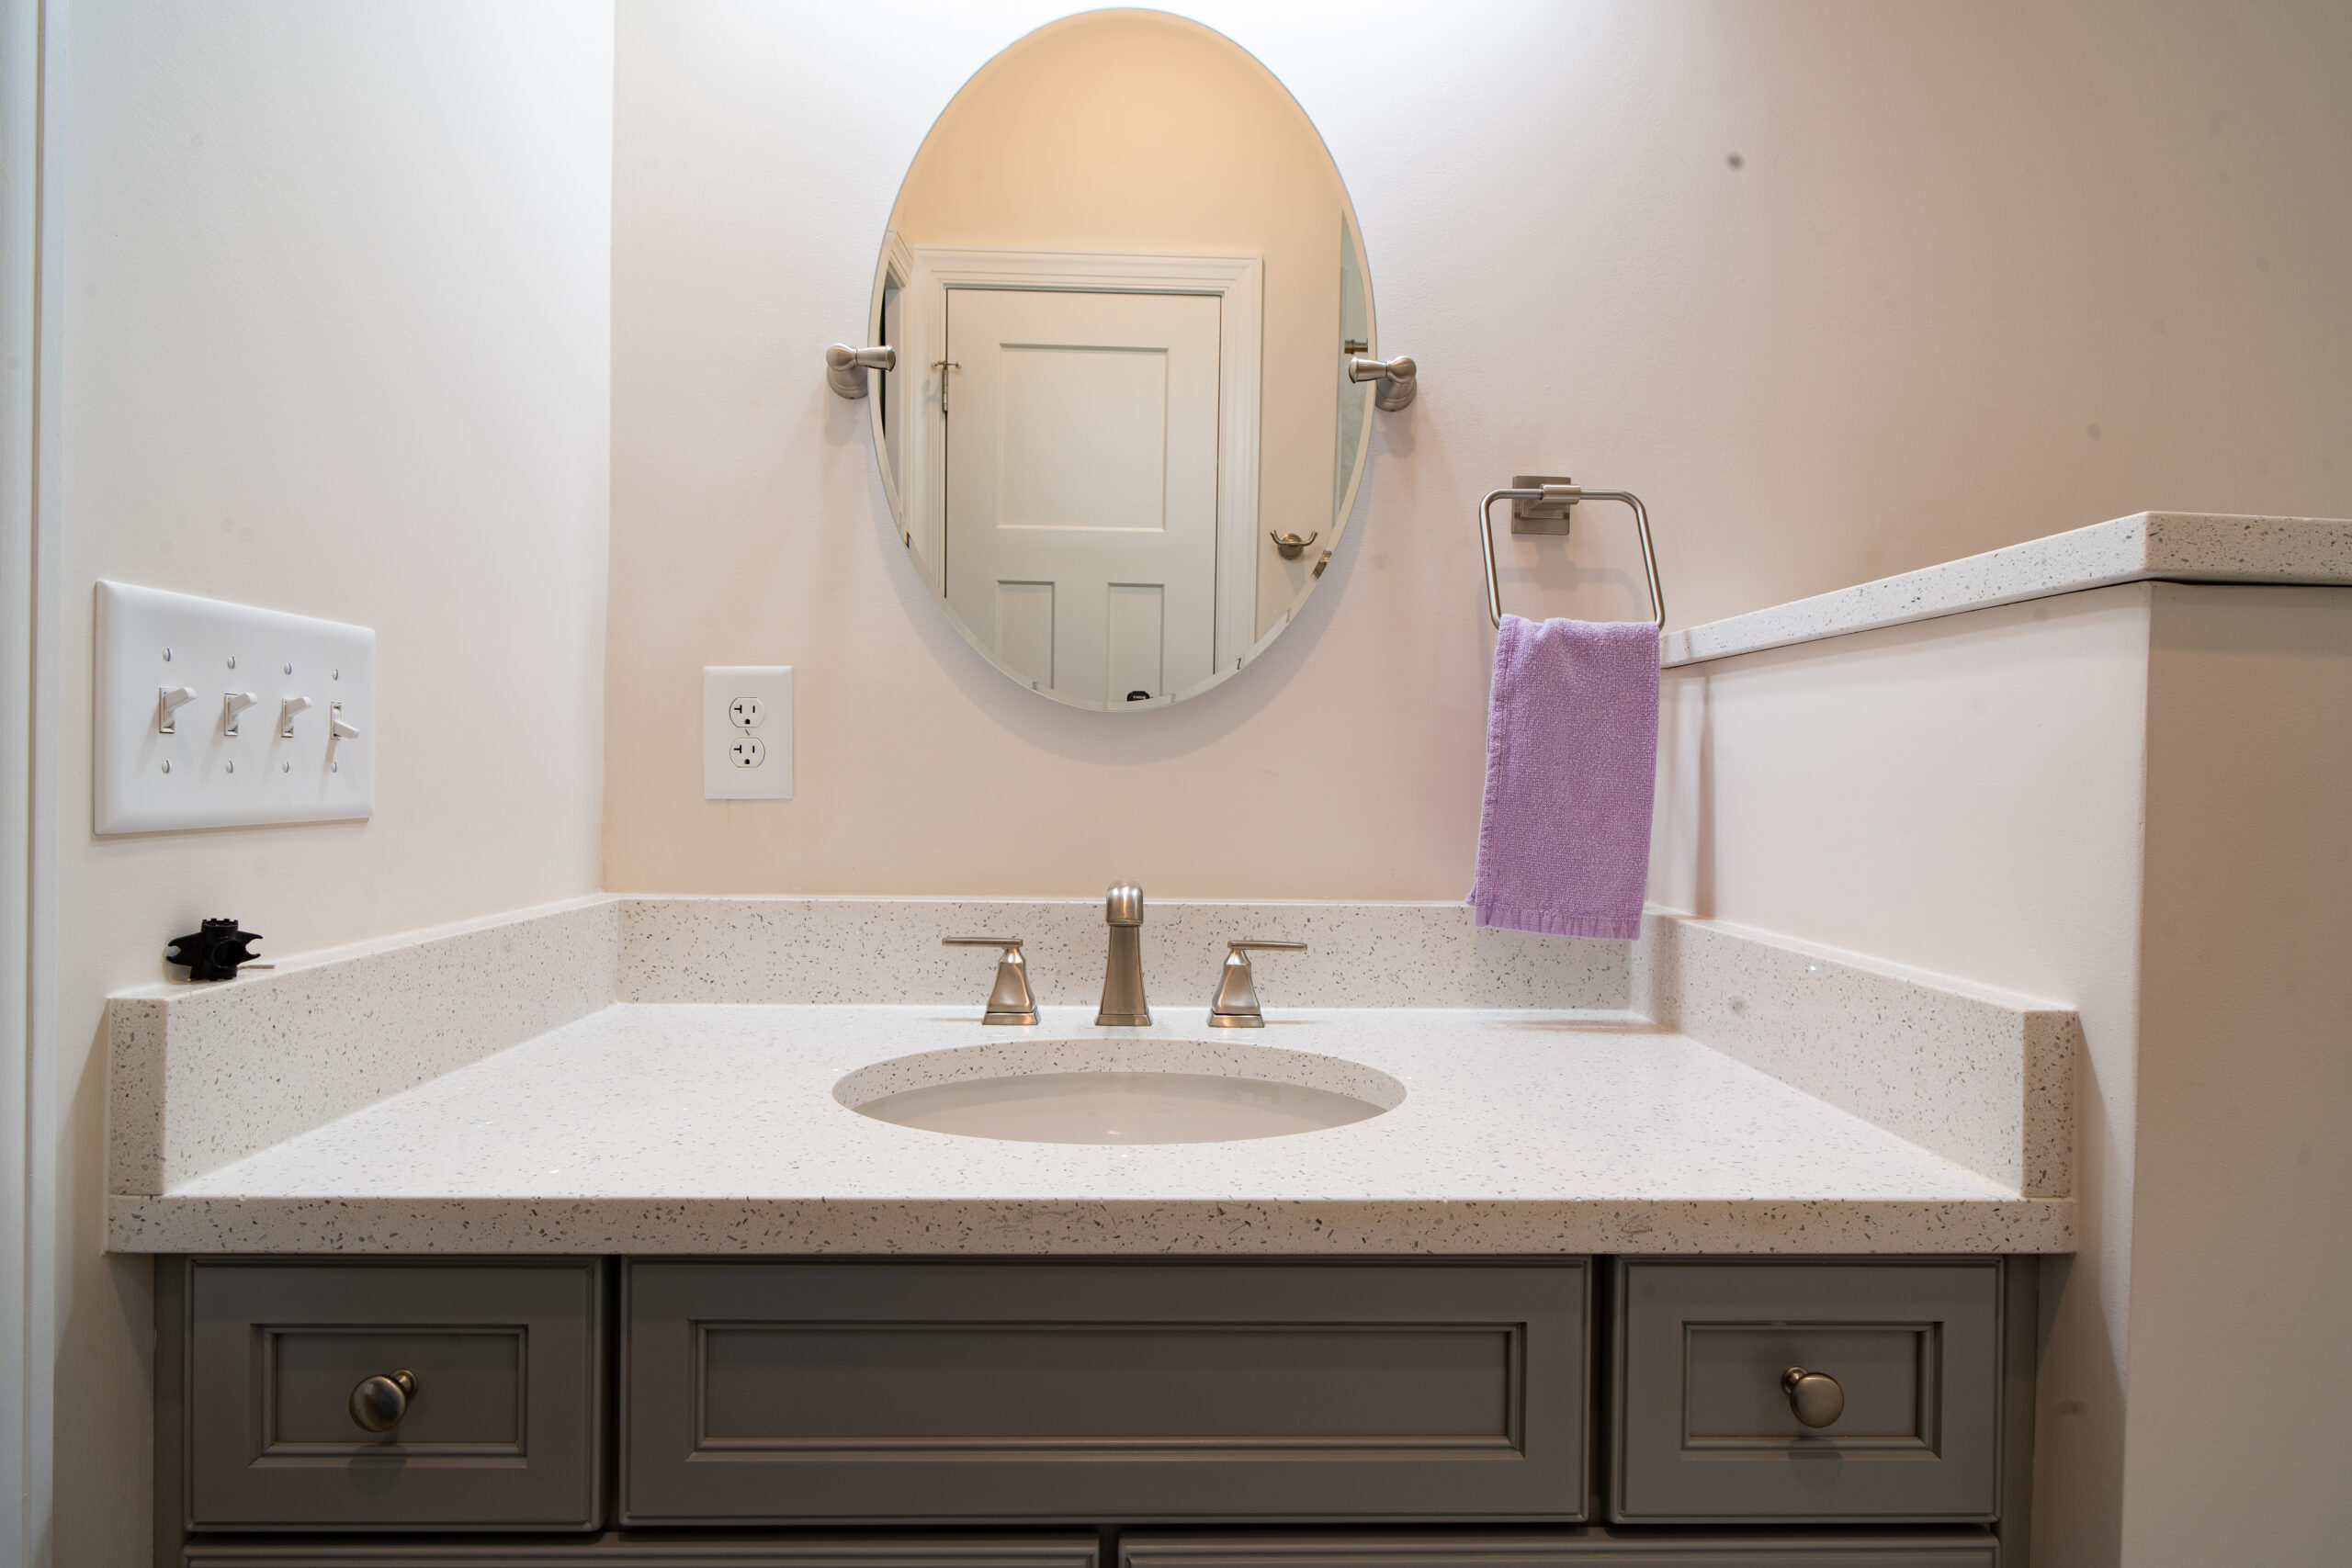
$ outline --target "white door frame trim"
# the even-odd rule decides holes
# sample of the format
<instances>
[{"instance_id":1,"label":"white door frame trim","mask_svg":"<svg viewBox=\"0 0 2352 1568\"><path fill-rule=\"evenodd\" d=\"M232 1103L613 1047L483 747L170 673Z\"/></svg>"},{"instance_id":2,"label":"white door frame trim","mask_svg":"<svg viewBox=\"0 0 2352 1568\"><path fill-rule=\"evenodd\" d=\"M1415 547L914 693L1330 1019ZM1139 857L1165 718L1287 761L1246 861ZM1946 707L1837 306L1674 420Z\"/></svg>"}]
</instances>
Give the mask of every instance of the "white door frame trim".
<instances>
[{"instance_id":1,"label":"white door frame trim","mask_svg":"<svg viewBox=\"0 0 2352 1568\"><path fill-rule=\"evenodd\" d=\"M57 809L45 762L53 752L55 668L55 527L39 481L56 423L42 416L55 390L43 373L43 352L62 295L42 286L57 264L44 242L46 7L42 0L0 0L0 156L12 175L0 188L0 1562L33 1568L50 1556L57 1277L54 1095L46 1042L54 1020L50 983L55 876L51 820Z\"/></svg>"},{"instance_id":2,"label":"white door frame trim","mask_svg":"<svg viewBox=\"0 0 2352 1568\"><path fill-rule=\"evenodd\" d=\"M1216 670L1220 675L1238 667L1254 643L1259 487L1263 278L1262 258L1242 254L1055 252L912 245L911 275L901 301L901 374L910 377L909 402L922 428L902 433L904 523L910 552L934 598L942 595L936 570L944 530L944 430L939 412L944 347L944 290L954 288L1214 295L1222 299L1219 378Z\"/></svg>"},{"instance_id":3,"label":"white door frame trim","mask_svg":"<svg viewBox=\"0 0 2352 1568\"><path fill-rule=\"evenodd\" d=\"M886 297L894 289L900 296L900 337L914 273L914 254L895 229L886 231L876 283L872 329L865 342L896 346L901 351L898 369L869 377L869 388L878 382L883 395L869 399L872 436L888 502L899 524L903 542L913 551L912 525L902 501L907 492L907 450L915 445L909 435L915 401L909 389L922 385L913 351L883 331ZM897 441L894 448L886 423L886 417L897 423ZM916 562L927 583L933 576L920 555Z\"/></svg>"}]
</instances>

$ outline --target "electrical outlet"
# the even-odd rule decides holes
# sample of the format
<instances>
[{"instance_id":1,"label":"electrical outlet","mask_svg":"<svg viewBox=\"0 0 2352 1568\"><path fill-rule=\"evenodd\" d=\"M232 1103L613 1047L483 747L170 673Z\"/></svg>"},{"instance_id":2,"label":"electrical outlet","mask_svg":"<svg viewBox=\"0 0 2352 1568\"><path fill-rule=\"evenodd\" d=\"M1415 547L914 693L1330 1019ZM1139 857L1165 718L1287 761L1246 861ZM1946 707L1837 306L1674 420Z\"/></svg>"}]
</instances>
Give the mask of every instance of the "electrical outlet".
<instances>
[{"instance_id":1,"label":"electrical outlet","mask_svg":"<svg viewBox=\"0 0 2352 1568\"><path fill-rule=\"evenodd\" d=\"M792 673L791 667L705 667L703 698L704 798L715 800L789 800L792 796L791 705Z\"/></svg>"}]
</instances>

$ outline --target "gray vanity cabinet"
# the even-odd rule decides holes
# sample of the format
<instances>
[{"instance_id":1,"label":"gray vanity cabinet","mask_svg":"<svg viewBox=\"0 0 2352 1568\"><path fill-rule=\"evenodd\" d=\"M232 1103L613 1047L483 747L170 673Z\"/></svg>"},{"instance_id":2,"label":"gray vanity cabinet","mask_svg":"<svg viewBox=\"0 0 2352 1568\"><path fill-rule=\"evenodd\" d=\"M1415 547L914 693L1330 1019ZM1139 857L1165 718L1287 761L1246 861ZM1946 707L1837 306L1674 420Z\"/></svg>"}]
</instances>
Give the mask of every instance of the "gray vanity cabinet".
<instances>
[{"instance_id":1,"label":"gray vanity cabinet","mask_svg":"<svg viewBox=\"0 0 2352 1568\"><path fill-rule=\"evenodd\" d=\"M1985 1533L1928 1535L1789 1533L1763 1539L1656 1531L1630 1534L1588 1528L1523 1537L1447 1535L1341 1535L1238 1538L1127 1535L1121 1539L1119 1568L1996 1568L1997 1544Z\"/></svg>"},{"instance_id":2,"label":"gray vanity cabinet","mask_svg":"<svg viewBox=\"0 0 2352 1568\"><path fill-rule=\"evenodd\" d=\"M198 1530L590 1529L602 1524L603 1265L594 1259L540 1262L193 1261L159 1276L160 1308L180 1317L157 1360L165 1402L183 1405L185 1450L166 1429L158 1469L177 1460L186 1525ZM353 1393L364 1381L408 1374L396 1419L371 1432L353 1416Z\"/></svg>"},{"instance_id":3,"label":"gray vanity cabinet","mask_svg":"<svg viewBox=\"0 0 2352 1568\"><path fill-rule=\"evenodd\" d=\"M1999 1515L2004 1275L1997 1258L1788 1262L1622 1259L1617 1263L1610 1517L1625 1521L1990 1522ZM1805 1424L1787 1382L1797 1368L1820 1380L1823 1402Z\"/></svg>"},{"instance_id":4,"label":"gray vanity cabinet","mask_svg":"<svg viewBox=\"0 0 2352 1568\"><path fill-rule=\"evenodd\" d=\"M624 1525L891 1522L1416 1519L1577 1520L1586 1514L1589 1265L1584 1261L1247 1264L1195 1259L1180 1262L631 1262L626 1271L621 1386L621 1521Z\"/></svg>"},{"instance_id":5,"label":"gray vanity cabinet","mask_svg":"<svg viewBox=\"0 0 2352 1568\"><path fill-rule=\"evenodd\" d=\"M932 1258L168 1259L158 1269L157 1568L1096 1568L1114 1539L1123 1568L2027 1568L2035 1269L1998 1258Z\"/></svg>"},{"instance_id":6,"label":"gray vanity cabinet","mask_svg":"<svg viewBox=\"0 0 2352 1568\"><path fill-rule=\"evenodd\" d=\"M194 1541L170 1568L1097 1568L1102 1561L1099 1538L1087 1533L1053 1536L917 1534L774 1534L763 1537L703 1532L609 1533L562 1539L475 1538L419 1543L387 1538L309 1541L248 1539Z\"/></svg>"}]
</instances>

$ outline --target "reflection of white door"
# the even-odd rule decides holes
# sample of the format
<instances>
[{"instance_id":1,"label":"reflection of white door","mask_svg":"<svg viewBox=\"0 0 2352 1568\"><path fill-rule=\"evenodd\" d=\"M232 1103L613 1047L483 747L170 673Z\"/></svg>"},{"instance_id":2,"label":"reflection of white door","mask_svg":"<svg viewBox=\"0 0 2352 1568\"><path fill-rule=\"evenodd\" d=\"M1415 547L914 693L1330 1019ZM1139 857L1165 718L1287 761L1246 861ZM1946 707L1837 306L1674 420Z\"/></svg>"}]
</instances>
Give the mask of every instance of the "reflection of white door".
<instances>
[{"instance_id":1,"label":"reflection of white door","mask_svg":"<svg viewBox=\"0 0 2352 1568\"><path fill-rule=\"evenodd\" d=\"M1081 702L1116 704L1137 693L1159 698L1204 681L1216 668L1221 299L1214 295L950 288L946 297L946 419L944 593L956 614L1005 663L1042 687Z\"/></svg>"}]
</instances>

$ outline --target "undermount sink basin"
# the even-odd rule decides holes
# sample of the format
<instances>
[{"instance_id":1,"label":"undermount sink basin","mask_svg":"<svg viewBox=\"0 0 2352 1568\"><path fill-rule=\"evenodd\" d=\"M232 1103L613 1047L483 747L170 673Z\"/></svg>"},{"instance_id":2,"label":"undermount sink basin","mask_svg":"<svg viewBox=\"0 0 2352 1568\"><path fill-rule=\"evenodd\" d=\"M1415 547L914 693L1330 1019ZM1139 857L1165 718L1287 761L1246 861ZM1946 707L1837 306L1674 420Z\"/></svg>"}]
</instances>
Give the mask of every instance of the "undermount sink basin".
<instances>
[{"instance_id":1,"label":"undermount sink basin","mask_svg":"<svg viewBox=\"0 0 2352 1568\"><path fill-rule=\"evenodd\" d=\"M859 1114L919 1130L1007 1141L1116 1145L1202 1143L1256 1139L1315 1132L1367 1120L1403 1103L1405 1086L1385 1073L1341 1058L1264 1046L1217 1042L1067 1040L1007 1042L896 1058L852 1072L834 1086L835 1099Z\"/></svg>"}]
</instances>

